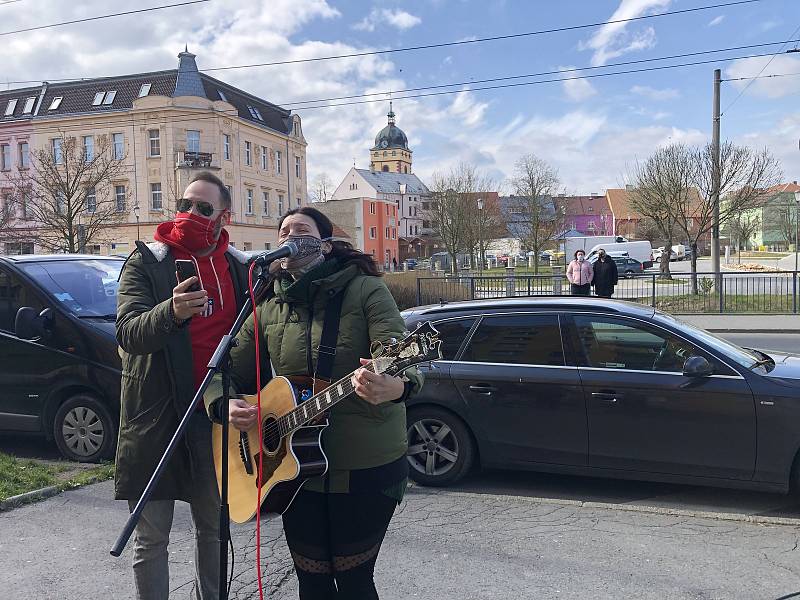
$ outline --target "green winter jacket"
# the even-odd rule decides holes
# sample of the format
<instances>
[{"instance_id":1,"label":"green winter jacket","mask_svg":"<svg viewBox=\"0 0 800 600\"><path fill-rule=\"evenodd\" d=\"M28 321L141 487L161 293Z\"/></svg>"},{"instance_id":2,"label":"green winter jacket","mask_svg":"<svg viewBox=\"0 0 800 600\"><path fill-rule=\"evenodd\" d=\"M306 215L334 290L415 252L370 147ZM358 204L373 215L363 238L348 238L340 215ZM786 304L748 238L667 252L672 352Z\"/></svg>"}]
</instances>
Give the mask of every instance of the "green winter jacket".
<instances>
[{"instance_id":1,"label":"green winter jacket","mask_svg":"<svg viewBox=\"0 0 800 600\"><path fill-rule=\"evenodd\" d=\"M170 309L172 290L176 283L174 258L167 245L160 241L147 244L137 243L137 247L124 266L119 285L116 333L122 365L120 427L116 458L115 495L117 499L138 499L195 394L191 343L187 323L178 328L172 320ZM176 499L190 501L192 490L191 468L187 447L181 443L176 450L151 499ZM244 302L247 256L230 246L226 255L237 298L237 307Z\"/></svg>"},{"instance_id":2,"label":"green winter jacket","mask_svg":"<svg viewBox=\"0 0 800 600\"><path fill-rule=\"evenodd\" d=\"M273 287L274 295L258 306L259 342L265 340L275 373L285 376L310 374L316 366L326 303L329 297L345 288L339 328L339 337L332 375L333 381L343 377L360 366L359 359L374 356L379 348L377 343L403 337L405 326L392 295L380 277L366 275L355 265L345 265L332 274L314 280L315 274L331 270L327 262L305 276L310 288L298 297L276 280ZM323 444L331 470L351 470L380 466L398 459L407 452L405 404L389 402L375 406L353 394L330 409L329 425L323 433ZM233 349L232 392L251 394L256 391L253 319L251 315L238 337L239 345ZM216 377L205 396L207 408L221 396L221 379ZM413 394L422 387L422 376L415 368L404 374L414 385ZM262 350L262 387L270 378L270 364Z\"/></svg>"}]
</instances>

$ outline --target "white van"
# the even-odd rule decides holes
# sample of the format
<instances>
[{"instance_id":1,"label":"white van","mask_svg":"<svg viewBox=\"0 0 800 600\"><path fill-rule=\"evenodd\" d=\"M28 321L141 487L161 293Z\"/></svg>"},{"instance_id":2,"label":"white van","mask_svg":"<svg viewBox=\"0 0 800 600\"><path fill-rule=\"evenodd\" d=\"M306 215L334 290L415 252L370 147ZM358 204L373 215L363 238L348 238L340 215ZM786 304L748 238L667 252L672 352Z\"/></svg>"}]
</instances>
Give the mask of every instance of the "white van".
<instances>
[{"instance_id":1,"label":"white van","mask_svg":"<svg viewBox=\"0 0 800 600\"><path fill-rule=\"evenodd\" d=\"M626 242L598 244L594 246L587 255L587 259L591 259L596 255L598 250L602 248L610 255L626 255L637 260L643 264L645 269L651 268L653 265L652 247L649 241L628 241Z\"/></svg>"}]
</instances>

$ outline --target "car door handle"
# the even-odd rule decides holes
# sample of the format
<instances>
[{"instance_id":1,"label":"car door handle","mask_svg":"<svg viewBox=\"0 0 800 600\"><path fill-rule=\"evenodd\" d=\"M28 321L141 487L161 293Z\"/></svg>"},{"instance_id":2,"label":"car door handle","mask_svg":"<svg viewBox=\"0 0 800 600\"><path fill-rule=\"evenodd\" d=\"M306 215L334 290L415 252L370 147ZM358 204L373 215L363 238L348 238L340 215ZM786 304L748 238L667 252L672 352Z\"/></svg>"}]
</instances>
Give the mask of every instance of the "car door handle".
<instances>
[{"instance_id":1,"label":"car door handle","mask_svg":"<svg viewBox=\"0 0 800 600\"><path fill-rule=\"evenodd\" d=\"M495 387L484 384L478 385L470 385L469 387L470 391L485 395L491 395L491 393L498 390Z\"/></svg>"},{"instance_id":2,"label":"car door handle","mask_svg":"<svg viewBox=\"0 0 800 600\"><path fill-rule=\"evenodd\" d=\"M592 397L611 403L615 403L622 399L624 395L611 392L592 392Z\"/></svg>"}]
</instances>

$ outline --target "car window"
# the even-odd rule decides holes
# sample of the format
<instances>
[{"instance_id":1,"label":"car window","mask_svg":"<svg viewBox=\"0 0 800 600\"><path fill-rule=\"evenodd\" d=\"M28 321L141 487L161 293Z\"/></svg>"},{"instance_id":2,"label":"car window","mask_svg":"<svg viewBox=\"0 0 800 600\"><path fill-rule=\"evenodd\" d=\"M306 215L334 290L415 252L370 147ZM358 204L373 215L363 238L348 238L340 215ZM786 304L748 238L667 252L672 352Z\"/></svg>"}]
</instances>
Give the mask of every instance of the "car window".
<instances>
[{"instance_id":1,"label":"car window","mask_svg":"<svg viewBox=\"0 0 800 600\"><path fill-rule=\"evenodd\" d=\"M515 364L561 366L565 365L564 354L557 315L504 315L484 317L460 360L467 362L481 362Z\"/></svg>"},{"instance_id":2,"label":"car window","mask_svg":"<svg viewBox=\"0 0 800 600\"><path fill-rule=\"evenodd\" d=\"M13 333L15 329L15 319L19 308L26 306L33 307L38 313L43 308L33 292L24 283L18 276L10 272L0 269L0 329Z\"/></svg>"},{"instance_id":3,"label":"car window","mask_svg":"<svg viewBox=\"0 0 800 600\"><path fill-rule=\"evenodd\" d=\"M465 318L434 322L434 327L438 330L440 334L442 357L445 360L453 360L455 357L463 341L476 319L474 318Z\"/></svg>"},{"instance_id":4,"label":"car window","mask_svg":"<svg viewBox=\"0 0 800 600\"><path fill-rule=\"evenodd\" d=\"M575 315L574 319L578 334L580 346L586 365L590 367L610 369L672 372L682 373L684 361L690 356L701 354L693 345L664 331L658 330L636 322L609 317L589 315Z\"/></svg>"}]
</instances>

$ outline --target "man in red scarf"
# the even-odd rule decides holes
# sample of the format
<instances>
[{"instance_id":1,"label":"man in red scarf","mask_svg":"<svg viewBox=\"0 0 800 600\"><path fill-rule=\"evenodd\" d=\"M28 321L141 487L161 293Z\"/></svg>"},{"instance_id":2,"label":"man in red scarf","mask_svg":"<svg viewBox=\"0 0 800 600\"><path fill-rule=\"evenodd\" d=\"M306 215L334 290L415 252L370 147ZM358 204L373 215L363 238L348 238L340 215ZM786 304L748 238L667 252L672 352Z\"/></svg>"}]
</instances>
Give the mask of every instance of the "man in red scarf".
<instances>
[{"instance_id":1,"label":"man in red scarf","mask_svg":"<svg viewBox=\"0 0 800 600\"><path fill-rule=\"evenodd\" d=\"M208 362L221 337L229 331L245 298L247 257L229 245L228 233L224 228L230 220L231 196L224 184L213 173L202 172L193 178L176 205L176 219L158 225L154 243L139 243L126 263L120 281L116 327L122 362L121 420L116 463L115 498L127 500L132 511L204 376ZM212 456L211 425L201 402L135 530L133 560L137 597L141 600L167 600L169 593L168 545L175 499L190 503L196 538L195 564L196 568L195 596L202 600L217 599L219 571L218 522L219 497ZM177 283L175 259L192 260L199 276ZM188 291L196 283L200 291Z\"/></svg>"}]
</instances>

